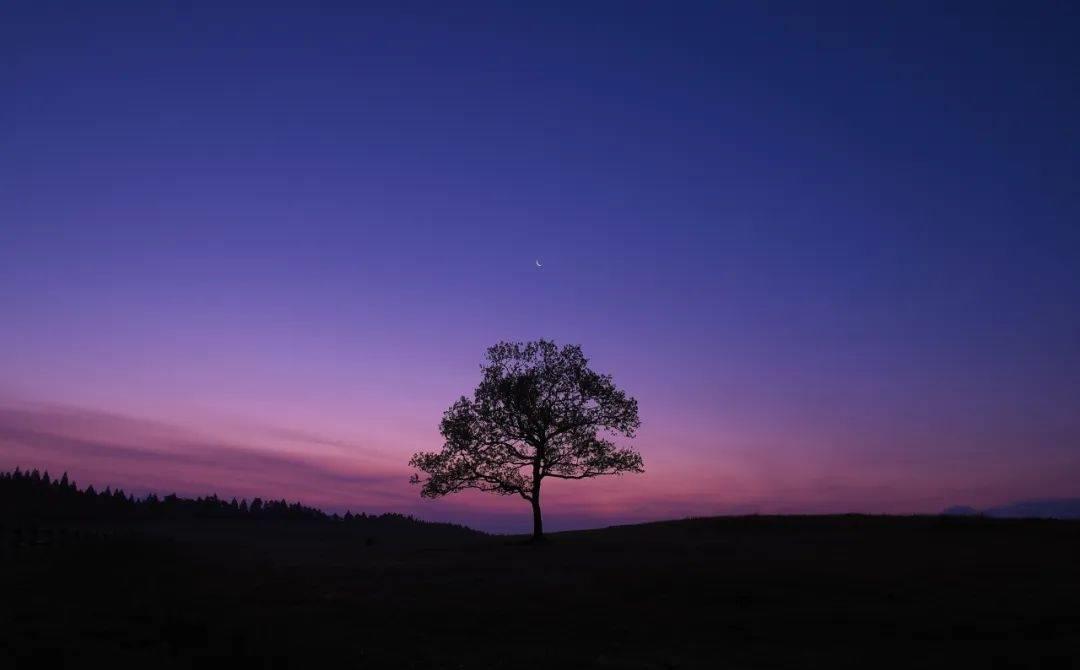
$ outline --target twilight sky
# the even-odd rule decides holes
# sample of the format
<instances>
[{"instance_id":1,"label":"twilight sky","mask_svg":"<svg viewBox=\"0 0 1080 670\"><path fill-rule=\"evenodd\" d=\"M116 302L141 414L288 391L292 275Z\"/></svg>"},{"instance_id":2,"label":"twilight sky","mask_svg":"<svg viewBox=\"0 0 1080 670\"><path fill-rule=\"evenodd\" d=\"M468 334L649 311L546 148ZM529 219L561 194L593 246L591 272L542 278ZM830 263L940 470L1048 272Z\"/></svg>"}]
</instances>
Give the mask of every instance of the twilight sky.
<instances>
[{"instance_id":1,"label":"twilight sky","mask_svg":"<svg viewBox=\"0 0 1080 670\"><path fill-rule=\"evenodd\" d=\"M17 0L5 6L0 26L0 465L68 470L80 483L179 493L285 497L335 510L399 511L499 530L523 530L530 522L524 501L469 494L425 502L407 482L410 453L438 448L441 411L476 385L483 349L501 339L580 343L596 368L640 400L645 476L545 484L548 526L555 529L676 516L738 512L935 512L951 504L991 505L1018 499L1077 495L1080 478L1080 35L1080 11L1074 3L974 3L931 12L915 3L821 3L812 15L805 3L573 3L532 10L515 3L251 3Z\"/></svg>"}]
</instances>

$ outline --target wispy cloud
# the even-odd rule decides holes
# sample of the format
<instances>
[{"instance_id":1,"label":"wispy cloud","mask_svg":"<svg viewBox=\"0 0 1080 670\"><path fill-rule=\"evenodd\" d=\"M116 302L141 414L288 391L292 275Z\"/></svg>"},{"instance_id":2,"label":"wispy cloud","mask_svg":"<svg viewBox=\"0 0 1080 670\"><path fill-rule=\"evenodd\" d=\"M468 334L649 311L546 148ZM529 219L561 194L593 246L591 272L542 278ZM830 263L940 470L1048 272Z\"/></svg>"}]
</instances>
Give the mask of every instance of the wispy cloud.
<instances>
[{"instance_id":1,"label":"wispy cloud","mask_svg":"<svg viewBox=\"0 0 1080 670\"><path fill-rule=\"evenodd\" d=\"M307 458L300 452L284 452L259 444L220 440L169 424L109 413L54 406L0 407L0 463L5 467L39 467L68 472L81 481L99 486L121 486L129 490L204 494L215 492L224 495L300 498L311 504L336 507L365 506L383 510L415 505L414 493L408 487L406 469L391 470L364 462L362 458Z\"/></svg>"}]
</instances>

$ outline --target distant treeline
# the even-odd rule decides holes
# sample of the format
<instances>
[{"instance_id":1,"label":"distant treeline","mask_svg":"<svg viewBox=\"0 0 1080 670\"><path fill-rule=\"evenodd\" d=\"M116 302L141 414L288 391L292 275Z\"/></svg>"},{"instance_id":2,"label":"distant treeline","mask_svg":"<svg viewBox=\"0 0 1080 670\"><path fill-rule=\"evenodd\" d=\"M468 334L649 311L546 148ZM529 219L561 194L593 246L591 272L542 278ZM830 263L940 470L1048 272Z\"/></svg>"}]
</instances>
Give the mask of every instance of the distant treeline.
<instances>
[{"instance_id":1,"label":"distant treeline","mask_svg":"<svg viewBox=\"0 0 1080 670\"><path fill-rule=\"evenodd\" d=\"M379 515L355 514L327 514L321 510L285 500L237 499L226 500L214 495L197 498L185 498L172 494L161 497L152 493L140 499L119 489L106 488L99 492L92 486L81 489L64 473L60 478L52 478L47 471L32 470L26 471L17 468L9 472L0 472L0 514L10 519L49 521L107 521L208 519L301 520L387 526L434 526L474 533L479 532L456 524L426 522L407 515L392 513Z\"/></svg>"}]
</instances>

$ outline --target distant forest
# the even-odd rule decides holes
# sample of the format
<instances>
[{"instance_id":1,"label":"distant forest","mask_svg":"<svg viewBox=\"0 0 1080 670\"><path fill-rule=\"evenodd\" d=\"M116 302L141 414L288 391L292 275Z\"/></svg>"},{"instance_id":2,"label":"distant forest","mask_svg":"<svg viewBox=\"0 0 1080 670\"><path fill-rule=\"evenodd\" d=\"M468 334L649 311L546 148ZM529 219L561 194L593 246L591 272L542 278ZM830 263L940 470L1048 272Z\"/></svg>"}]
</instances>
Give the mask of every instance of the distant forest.
<instances>
[{"instance_id":1,"label":"distant forest","mask_svg":"<svg viewBox=\"0 0 1080 670\"><path fill-rule=\"evenodd\" d=\"M121 489L106 488L99 492L91 485L82 490L64 473L60 478L52 478L47 471L32 470L26 471L17 468L13 471L0 472L0 513L4 518L24 521L166 521L202 519L305 521L384 528L421 526L481 534L477 531L455 524L426 522L407 515L389 513L380 515L354 514L328 514L318 509L285 500L241 499L226 500L214 495L196 498L185 498L172 494L161 497L152 493L139 499Z\"/></svg>"}]
</instances>

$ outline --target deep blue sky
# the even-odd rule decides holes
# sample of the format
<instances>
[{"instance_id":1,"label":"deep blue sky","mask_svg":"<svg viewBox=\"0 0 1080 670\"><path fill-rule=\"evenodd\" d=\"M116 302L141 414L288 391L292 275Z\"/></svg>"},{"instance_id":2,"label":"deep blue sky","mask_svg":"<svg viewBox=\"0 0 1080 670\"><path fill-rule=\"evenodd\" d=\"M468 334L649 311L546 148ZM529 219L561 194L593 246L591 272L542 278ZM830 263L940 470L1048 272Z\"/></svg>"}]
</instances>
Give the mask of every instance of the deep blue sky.
<instances>
[{"instance_id":1,"label":"deep blue sky","mask_svg":"<svg viewBox=\"0 0 1080 670\"><path fill-rule=\"evenodd\" d=\"M950 503L1067 492L1046 476L1080 474L1080 129L1080 8L1074 3L666 3L470 4L53 2L7 3L0 24L0 391L9 403L73 407L206 429L211 416L302 429L384 449L401 468L412 449L436 447L440 409L471 387L483 347L503 338L575 341L642 402L649 499L639 508L701 511L674 495L690 473L699 473L704 511L735 505L914 510ZM87 456L87 477L102 476Z\"/></svg>"}]
</instances>

